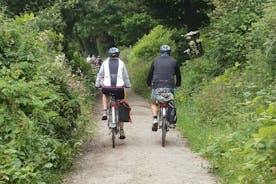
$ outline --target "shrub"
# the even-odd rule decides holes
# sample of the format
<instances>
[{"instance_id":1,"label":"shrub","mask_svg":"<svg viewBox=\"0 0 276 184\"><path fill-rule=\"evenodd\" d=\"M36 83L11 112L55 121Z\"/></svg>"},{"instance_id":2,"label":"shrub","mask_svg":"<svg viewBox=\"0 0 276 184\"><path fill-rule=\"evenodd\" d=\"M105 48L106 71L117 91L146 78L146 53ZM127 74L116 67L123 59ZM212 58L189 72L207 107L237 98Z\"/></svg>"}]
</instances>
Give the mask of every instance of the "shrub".
<instances>
[{"instance_id":1,"label":"shrub","mask_svg":"<svg viewBox=\"0 0 276 184\"><path fill-rule=\"evenodd\" d=\"M149 33L150 34L144 36L133 48L129 56L127 57L128 63L127 65L131 80L133 89L138 92L144 96L149 96L149 90L147 89L146 82L147 76L151 63L156 56L159 55L159 49L162 44L167 44L171 46L172 50L176 47L175 46L174 42L170 39L171 35L171 31L160 25L156 27Z\"/></svg>"},{"instance_id":2,"label":"shrub","mask_svg":"<svg viewBox=\"0 0 276 184\"><path fill-rule=\"evenodd\" d=\"M213 45L212 52L207 54L212 55L212 59L214 59L220 64L223 69L234 66L235 63L238 62L244 65L245 58L251 46L251 40L248 36L251 32L253 23L257 22L263 15L263 6L267 0L255 1L247 0L245 1L237 1L235 2L231 1L226 7L224 16L214 16L214 21L208 34L213 41ZM215 3L223 5L217 2Z\"/></svg>"},{"instance_id":3,"label":"shrub","mask_svg":"<svg viewBox=\"0 0 276 184\"><path fill-rule=\"evenodd\" d=\"M192 94L183 97L179 111L186 112L184 120L180 119L180 126L182 130L192 141L196 146L197 150L201 148L201 152L210 160L213 165L213 171L221 177L224 183L261 183L263 184L276 182L275 167L276 160L275 153L276 144L275 139L275 53L275 2L257 1L229 1L229 6L221 7L222 9L226 8L226 11L216 11L221 14L213 20L212 26L207 29L211 34L216 33L212 37L219 42L214 43L212 39L204 39L204 41L210 41L206 50L206 55L202 58L185 63L185 68L182 68L183 72L187 74L186 89L180 88L185 93ZM207 64L202 62L206 60L214 64L207 70ZM223 61L229 61L230 65L226 66ZM215 23L216 30L210 30ZM236 10L242 10L240 15ZM234 18L243 15L241 19ZM252 13L245 16L245 12ZM222 6L219 1L214 1ZM205 75L205 71L211 71ZM211 76L216 76L213 80ZM183 111L182 107L186 107Z\"/></svg>"},{"instance_id":4,"label":"shrub","mask_svg":"<svg viewBox=\"0 0 276 184\"><path fill-rule=\"evenodd\" d=\"M146 35L134 46L133 51L133 56L140 59L143 62L147 62L151 61L154 57L158 55L160 46L164 44L170 45L173 51L175 47L175 45L174 43L170 38L172 34L169 30L164 27L160 25L156 27L147 35Z\"/></svg>"},{"instance_id":5,"label":"shrub","mask_svg":"<svg viewBox=\"0 0 276 184\"><path fill-rule=\"evenodd\" d=\"M83 89L90 93L81 83L78 89L69 84L76 83L76 79L72 76L71 71L66 65L66 57L61 53L59 45L62 40L62 35L58 34L53 31L47 30L40 32L34 21L35 17L31 14L17 18L17 21L5 18L0 18L1 26L0 33L1 37L0 44L0 110L0 183L51 183L59 172L69 166L80 144L80 138L83 134L85 126L89 121L88 117L84 109L88 108L84 101L84 96L80 94L79 89Z\"/></svg>"}]
</instances>

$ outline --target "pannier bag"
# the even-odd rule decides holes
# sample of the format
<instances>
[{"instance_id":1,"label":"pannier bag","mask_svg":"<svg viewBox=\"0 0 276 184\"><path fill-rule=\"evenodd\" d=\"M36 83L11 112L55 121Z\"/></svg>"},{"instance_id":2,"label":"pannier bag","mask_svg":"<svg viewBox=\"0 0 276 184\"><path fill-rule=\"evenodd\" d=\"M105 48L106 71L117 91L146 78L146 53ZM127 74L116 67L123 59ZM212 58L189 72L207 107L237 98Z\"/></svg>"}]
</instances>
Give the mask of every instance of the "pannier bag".
<instances>
[{"instance_id":1,"label":"pannier bag","mask_svg":"<svg viewBox=\"0 0 276 184\"><path fill-rule=\"evenodd\" d=\"M157 102L167 102L174 99L174 97L172 93L170 88L158 88L156 89L155 90L155 97Z\"/></svg>"},{"instance_id":2,"label":"pannier bag","mask_svg":"<svg viewBox=\"0 0 276 184\"><path fill-rule=\"evenodd\" d=\"M119 118L119 122L131 122L131 120L130 113L131 109L128 103L125 99L120 99L122 100L117 100L118 104Z\"/></svg>"},{"instance_id":3,"label":"pannier bag","mask_svg":"<svg viewBox=\"0 0 276 184\"><path fill-rule=\"evenodd\" d=\"M176 109L173 101L172 100L168 102L168 106L167 113L168 117L167 115L167 121L172 124L176 124L177 120L177 118Z\"/></svg>"}]
</instances>

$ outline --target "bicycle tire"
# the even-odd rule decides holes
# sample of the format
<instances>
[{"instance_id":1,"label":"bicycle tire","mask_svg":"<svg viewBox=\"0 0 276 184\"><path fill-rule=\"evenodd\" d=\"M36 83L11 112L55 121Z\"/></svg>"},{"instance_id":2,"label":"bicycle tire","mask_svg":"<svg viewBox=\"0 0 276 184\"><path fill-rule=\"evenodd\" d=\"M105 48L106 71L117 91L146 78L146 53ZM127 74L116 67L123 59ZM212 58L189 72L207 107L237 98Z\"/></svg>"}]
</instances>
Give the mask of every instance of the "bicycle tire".
<instances>
[{"instance_id":1,"label":"bicycle tire","mask_svg":"<svg viewBox=\"0 0 276 184\"><path fill-rule=\"evenodd\" d=\"M115 130L116 131L113 127L112 129L112 147L115 148L115 144L116 134Z\"/></svg>"},{"instance_id":2,"label":"bicycle tire","mask_svg":"<svg viewBox=\"0 0 276 184\"><path fill-rule=\"evenodd\" d=\"M166 120L167 121L165 117L162 117L162 146L165 147L166 141L167 126Z\"/></svg>"}]
</instances>

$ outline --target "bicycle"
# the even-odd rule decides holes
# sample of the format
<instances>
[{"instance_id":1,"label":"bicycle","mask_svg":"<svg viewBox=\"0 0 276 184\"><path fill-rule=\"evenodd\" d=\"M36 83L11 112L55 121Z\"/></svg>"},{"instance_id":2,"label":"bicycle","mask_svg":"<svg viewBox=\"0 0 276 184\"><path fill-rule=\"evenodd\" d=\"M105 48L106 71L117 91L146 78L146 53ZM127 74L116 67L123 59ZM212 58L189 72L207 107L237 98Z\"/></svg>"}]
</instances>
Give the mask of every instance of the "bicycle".
<instances>
[{"instance_id":1,"label":"bicycle","mask_svg":"<svg viewBox=\"0 0 276 184\"><path fill-rule=\"evenodd\" d=\"M159 129L162 129L162 146L165 147L166 141L166 135L169 130L169 128L175 128L176 118L176 110L174 107L175 111L171 111L174 106L174 96L170 88L157 88L155 91L156 95L155 99L158 104L159 107L158 124ZM172 114L172 112L175 112L175 115Z\"/></svg>"},{"instance_id":2,"label":"bicycle","mask_svg":"<svg viewBox=\"0 0 276 184\"><path fill-rule=\"evenodd\" d=\"M116 136L119 131L118 124L119 126L118 104L115 97L115 94L111 93L109 94L110 98L108 106L108 126L111 131L112 141L112 147L115 148L115 142Z\"/></svg>"}]
</instances>

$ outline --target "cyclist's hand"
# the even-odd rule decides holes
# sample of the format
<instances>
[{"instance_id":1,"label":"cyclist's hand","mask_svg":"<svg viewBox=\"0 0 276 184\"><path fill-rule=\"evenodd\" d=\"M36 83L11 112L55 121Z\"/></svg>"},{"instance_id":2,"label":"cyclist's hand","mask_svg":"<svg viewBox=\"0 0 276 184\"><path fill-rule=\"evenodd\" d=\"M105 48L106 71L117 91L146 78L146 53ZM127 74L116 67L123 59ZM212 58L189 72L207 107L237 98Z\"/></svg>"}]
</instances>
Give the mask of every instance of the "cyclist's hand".
<instances>
[{"instance_id":1,"label":"cyclist's hand","mask_svg":"<svg viewBox=\"0 0 276 184\"><path fill-rule=\"evenodd\" d=\"M101 86L95 86L96 89L101 89Z\"/></svg>"}]
</instances>

